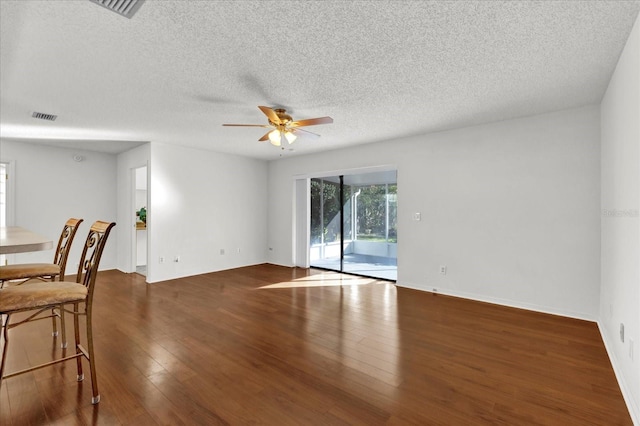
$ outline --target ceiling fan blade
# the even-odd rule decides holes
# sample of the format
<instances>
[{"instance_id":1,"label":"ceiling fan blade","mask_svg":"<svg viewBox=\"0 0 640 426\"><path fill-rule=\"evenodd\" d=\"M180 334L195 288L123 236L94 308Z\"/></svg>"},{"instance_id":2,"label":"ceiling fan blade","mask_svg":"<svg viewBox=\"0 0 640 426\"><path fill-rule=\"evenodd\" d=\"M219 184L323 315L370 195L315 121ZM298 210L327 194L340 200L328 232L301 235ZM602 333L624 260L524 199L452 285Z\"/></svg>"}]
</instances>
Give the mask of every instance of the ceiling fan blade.
<instances>
[{"instance_id":1,"label":"ceiling fan blade","mask_svg":"<svg viewBox=\"0 0 640 426\"><path fill-rule=\"evenodd\" d=\"M274 110L268 107L264 106L258 106L259 109L267 116L270 121L277 124L281 124L281 120L280 119Z\"/></svg>"},{"instance_id":2,"label":"ceiling fan blade","mask_svg":"<svg viewBox=\"0 0 640 426\"><path fill-rule=\"evenodd\" d=\"M304 134L307 134L313 137L314 138L319 138L320 136L319 134L303 129L298 128L294 128L290 130L291 132L296 133L304 132Z\"/></svg>"},{"instance_id":3,"label":"ceiling fan blade","mask_svg":"<svg viewBox=\"0 0 640 426\"><path fill-rule=\"evenodd\" d=\"M328 124L333 123L333 119L332 118L327 116L328 117L322 117L302 120L296 121L289 123L289 127L298 127L323 124Z\"/></svg>"},{"instance_id":4,"label":"ceiling fan blade","mask_svg":"<svg viewBox=\"0 0 640 426\"><path fill-rule=\"evenodd\" d=\"M249 127L260 127L267 128L272 126L266 125L248 124L222 124L222 126L230 126Z\"/></svg>"},{"instance_id":5,"label":"ceiling fan blade","mask_svg":"<svg viewBox=\"0 0 640 426\"><path fill-rule=\"evenodd\" d=\"M269 139L269 134L272 132L270 131L268 132L259 139L257 140L261 142L265 141L268 141Z\"/></svg>"}]
</instances>

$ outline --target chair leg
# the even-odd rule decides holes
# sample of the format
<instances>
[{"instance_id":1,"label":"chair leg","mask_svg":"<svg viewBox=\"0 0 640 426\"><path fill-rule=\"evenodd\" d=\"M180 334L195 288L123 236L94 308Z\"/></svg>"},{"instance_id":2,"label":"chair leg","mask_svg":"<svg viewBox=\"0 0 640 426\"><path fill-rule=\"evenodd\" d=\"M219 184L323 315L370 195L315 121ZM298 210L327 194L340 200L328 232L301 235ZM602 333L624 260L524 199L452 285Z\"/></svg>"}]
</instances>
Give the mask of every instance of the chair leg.
<instances>
[{"instance_id":1,"label":"chair leg","mask_svg":"<svg viewBox=\"0 0 640 426\"><path fill-rule=\"evenodd\" d=\"M97 376L95 365L95 361L93 341L92 326L92 309L91 302L88 302L86 306L86 321L87 343L87 349L89 356L90 371L92 387L92 404L98 404L100 401L100 397L98 389Z\"/></svg>"},{"instance_id":2,"label":"chair leg","mask_svg":"<svg viewBox=\"0 0 640 426\"><path fill-rule=\"evenodd\" d=\"M79 307L77 302L73 304L74 320L74 331L76 354L78 355L83 354L79 346L80 344L79 315ZM77 381L83 381L84 377L82 369L82 363L81 356L76 357L77 365Z\"/></svg>"},{"instance_id":3,"label":"chair leg","mask_svg":"<svg viewBox=\"0 0 640 426\"><path fill-rule=\"evenodd\" d=\"M66 325L65 320L64 305L60 305L58 309L59 309L59 313L61 330L61 348L65 349L67 346ZM55 322L55 318L54 316L54 320Z\"/></svg>"},{"instance_id":4,"label":"chair leg","mask_svg":"<svg viewBox=\"0 0 640 426\"><path fill-rule=\"evenodd\" d=\"M56 318L56 313L55 308L51 308L52 326L52 336L56 338L59 334L57 327ZM50 276L52 277L44 277L45 280L54 281L55 281L55 276ZM66 347L66 341L64 338L64 327L62 330L63 335L63 339L62 343L65 344L65 345L61 347L65 348ZM61 324L62 328L63 324Z\"/></svg>"},{"instance_id":5,"label":"chair leg","mask_svg":"<svg viewBox=\"0 0 640 426\"><path fill-rule=\"evenodd\" d=\"M0 362L0 387L1 389L2 380L4 376L4 371L5 365L8 349L8 327L10 318L10 314L5 314L4 318L0 318L0 321L4 321L2 323L3 334L4 338L4 342L2 354L2 359Z\"/></svg>"},{"instance_id":6,"label":"chair leg","mask_svg":"<svg viewBox=\"0 0 640 426\"><path fill-rule=\"evenodd\" d=\"M52 308L51 310L52 324L52 336L55 337L59 334L57 329L56 316L55 308Z\"/></svg>"}]
</instances>

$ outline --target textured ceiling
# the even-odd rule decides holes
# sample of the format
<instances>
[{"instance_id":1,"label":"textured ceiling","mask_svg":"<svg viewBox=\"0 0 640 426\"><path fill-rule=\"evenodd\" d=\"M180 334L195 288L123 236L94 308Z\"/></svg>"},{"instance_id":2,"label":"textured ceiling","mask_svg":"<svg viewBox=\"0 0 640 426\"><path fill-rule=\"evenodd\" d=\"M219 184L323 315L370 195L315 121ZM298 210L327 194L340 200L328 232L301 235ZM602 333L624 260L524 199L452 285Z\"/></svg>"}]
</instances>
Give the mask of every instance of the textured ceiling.
<instances>
[{"instance_id":1,"label":"textured ceiling","mask_svg":"<svg viewBox=\"0 0 640 426\"><path fill-rule=\"evenodd\" d=\"M0 7L0 136L7 138L34 138L40 142L65 143L95 149L117 145L108 141L151 141L189 146L265 159L296 155L599 103L640 8L640 1L270 1L146 1L131 20L88 1L0 1ZM266 129L222 127L222 123L267 123L257 105L283 106L296 120L329 115L335 123L307 128L322 135L319 139L300 138L289 151L256 141ZM30 116L35 111L59 115L55 122L38 121Z\"/></svg>"}]
</instances>

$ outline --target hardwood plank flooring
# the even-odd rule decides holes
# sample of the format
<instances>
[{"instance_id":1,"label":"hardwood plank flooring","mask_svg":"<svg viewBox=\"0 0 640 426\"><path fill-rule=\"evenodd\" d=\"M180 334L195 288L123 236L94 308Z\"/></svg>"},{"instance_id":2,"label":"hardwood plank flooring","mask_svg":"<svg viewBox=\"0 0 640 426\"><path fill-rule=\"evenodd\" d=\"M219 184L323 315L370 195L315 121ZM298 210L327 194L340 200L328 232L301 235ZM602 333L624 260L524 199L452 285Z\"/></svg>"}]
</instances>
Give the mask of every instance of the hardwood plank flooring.
<instances>
[{"instance_id":1,"label":"hardwood plank flooring","mask_svg":"<svg viewBox=\"0 0 640 426\"><path fill-rule=\"evenodd\" d=\"M46 424L67 425L107 424L112 425L236 425L255 424L278 425L497 425L632 425L631 420L595 323L588 322L400 288L390 283L320 271L259 265L146 285L142 276L111 271L99 272L95 297L94 331L101 404L92 406L90 381L75 382L75 363L65 363L5 380L0 391L0 424L13 426ZM6 369L13 371L62 353L58 342L50 335L50 321L41 321L12 330Z\"/></svg>"}]
</instances>

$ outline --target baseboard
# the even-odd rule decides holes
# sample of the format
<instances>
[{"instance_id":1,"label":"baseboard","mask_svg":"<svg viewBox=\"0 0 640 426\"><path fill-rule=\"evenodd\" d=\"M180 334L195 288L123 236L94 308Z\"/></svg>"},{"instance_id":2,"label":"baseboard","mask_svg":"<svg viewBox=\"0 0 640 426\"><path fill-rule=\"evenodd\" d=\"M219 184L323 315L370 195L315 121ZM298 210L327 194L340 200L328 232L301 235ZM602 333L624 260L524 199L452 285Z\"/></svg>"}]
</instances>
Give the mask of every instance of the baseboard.
<instances>
[{"instance_id":1,"label":"baseboard","mask_svg":"<svg viewBox=\"0 0 640 426\"><path fill-rule=\"evenodd\" d=\"M598 320L597 323L598 327L608 355L618 382L619 386L633 422L635 426L640 426L640 408L634 400L631 392L623 374L622 373L616 356L612 349L612 345L604 331L604 327Z\"/></svg>"},{"instance_id":2,"label":"baseboard","mask_svg":"<svg viewBox=\"0 0 640 426\"><path fill-rule=\"evenodd\" d=\"M419 285L403 282L397 282L396 285L400 287L404 287L428 292L435 293L477 301L526 310L560 316L589 321L594 322L598 321L593 316L585 313L561 310L544 306L524 303L507 299L490 297L469 293L453 291L447 289L439 288L435 291L427 289Z\"/></svg>"},{"instance_id":3,"label":"baseboard","mask_svg":"<svg viewBox=\"0 0 640 426\"><path fill-rule=\"evenodd\" d=\"M267 262L258 262L242 265L226 266L216 269L212 270L192 271L181 274L170 275L166 275L157 279L157 274L151 277L147 274L146 280L147 284L152 284L184 278L218 272L235 269L265 264Z\"/></svg>"}]
</instances>

